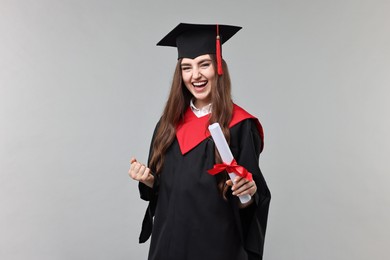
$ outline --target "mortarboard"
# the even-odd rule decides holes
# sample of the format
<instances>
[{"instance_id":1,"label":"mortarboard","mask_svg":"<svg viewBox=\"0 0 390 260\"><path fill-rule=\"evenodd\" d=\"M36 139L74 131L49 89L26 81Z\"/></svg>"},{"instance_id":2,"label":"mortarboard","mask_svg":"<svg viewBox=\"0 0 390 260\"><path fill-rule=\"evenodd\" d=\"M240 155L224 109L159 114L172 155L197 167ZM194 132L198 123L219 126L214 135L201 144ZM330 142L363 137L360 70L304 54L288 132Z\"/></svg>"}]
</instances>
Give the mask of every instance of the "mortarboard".
<instances>
[{"instance_id":1,"label":"mortarboard","mask_svg":"<svg viewBox=\"0 0 390 260\"><path fill-rule=\"evenodd\" d=\"M222 76L222 64L221 45L230 39L235 33L239 31L242 27L228 25L208 24L196 24L180 23L161 40L156 44L159 46L177 47L178 51L178 58L189 58L193 59L201 55L208 54L217 54L218 74Z\"/></svg>"}]
</instances>

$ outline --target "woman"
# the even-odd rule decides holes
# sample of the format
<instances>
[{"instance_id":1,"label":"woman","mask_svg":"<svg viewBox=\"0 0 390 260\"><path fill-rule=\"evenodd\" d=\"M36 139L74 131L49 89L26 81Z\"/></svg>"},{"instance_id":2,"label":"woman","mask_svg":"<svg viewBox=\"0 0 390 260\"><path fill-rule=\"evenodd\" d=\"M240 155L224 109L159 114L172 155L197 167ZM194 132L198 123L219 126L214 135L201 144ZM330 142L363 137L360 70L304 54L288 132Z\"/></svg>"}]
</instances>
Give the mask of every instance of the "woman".
<instances>
[{"instance_id":1,"label":"woman","mask_svg":"<svg viewBox=\"0 0 390 260\"><path fill-rule=\"evenodd\" d=\"M222 259L243 260L262 259L264 241L270 197L270 193L258 165L258 159L263 147L263 133L261 125L257 119L232 102L230 80L227 66L221 55L221 45L234 35L241 27L222 25L180 24L160 41L157 45L177 47L179 56L168 100L160 120L154 132L147 167L132 157L129 174L132 179L139 181L140 194L142 199L150 201L142 226L140 242L144 242L152 235L148 260L193 260L213 260ZM221 161L206 126L215 122L219 123L237 162L253 175L253 179L237 176L233 183L228 179L226 171L214 176L207 172ZM242 205L237 196L248 194L252 197L248 203Z\"/></svg>"}]
</instances>

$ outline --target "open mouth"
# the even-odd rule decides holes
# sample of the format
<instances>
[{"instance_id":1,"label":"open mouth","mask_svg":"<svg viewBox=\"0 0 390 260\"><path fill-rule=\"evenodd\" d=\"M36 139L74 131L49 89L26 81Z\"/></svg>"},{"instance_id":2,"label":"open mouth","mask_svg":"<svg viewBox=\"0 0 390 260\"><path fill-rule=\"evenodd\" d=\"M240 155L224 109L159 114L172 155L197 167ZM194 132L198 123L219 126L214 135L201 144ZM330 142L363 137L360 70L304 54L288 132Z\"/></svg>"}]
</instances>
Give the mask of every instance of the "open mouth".
<instances>
[{"instance_id":1,"label":"open mouth","mask_svg":"<svg viewBox=\"0 0 390 260\"><path fill-rule=\"evenodd\" d=\"M207 80L205 81L193 82L192 85L196 88L202 88L206 86L208 82Z\"/></svg>"}]
</instances>

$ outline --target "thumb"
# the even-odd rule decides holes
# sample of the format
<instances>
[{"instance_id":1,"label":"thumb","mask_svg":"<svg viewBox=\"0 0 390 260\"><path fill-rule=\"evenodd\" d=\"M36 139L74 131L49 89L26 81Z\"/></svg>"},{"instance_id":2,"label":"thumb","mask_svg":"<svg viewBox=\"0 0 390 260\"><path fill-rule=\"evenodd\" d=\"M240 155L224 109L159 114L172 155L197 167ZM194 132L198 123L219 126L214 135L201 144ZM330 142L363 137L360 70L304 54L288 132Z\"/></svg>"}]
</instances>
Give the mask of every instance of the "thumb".
<instances>
[{"instance_id":1,"label":"thumb","mask_svg":"<svg viewBox=\"0 0 390 260\"><path fill-rule=\"evenodd\" d=\"M132 157L130 161L130 165L131 164L138 161L136 159L135 157Z\"/></svg>"},{"instance_id":2,"label":"thumb","mask_svg":"<svg viewBox=\"0 0 390 260\"><path fill-rule=\"evenodd\" d=\"M232 179L231 181L230 179L226 181L226 183L228 186L232 186L233 184Z\"/></svg>"}]
</instances>

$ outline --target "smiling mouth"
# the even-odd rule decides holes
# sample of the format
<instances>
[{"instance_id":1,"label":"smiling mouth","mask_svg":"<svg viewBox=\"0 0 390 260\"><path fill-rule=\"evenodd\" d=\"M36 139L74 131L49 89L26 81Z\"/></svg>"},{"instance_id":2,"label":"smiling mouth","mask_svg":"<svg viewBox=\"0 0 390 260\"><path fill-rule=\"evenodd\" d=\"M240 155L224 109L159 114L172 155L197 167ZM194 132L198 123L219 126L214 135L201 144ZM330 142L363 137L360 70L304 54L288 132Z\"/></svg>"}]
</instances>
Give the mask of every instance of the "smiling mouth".
<instances>
[{"instance_id":1,"label":"smiling mouth","mask_svg":"<svg viewBox=\"0 0 390 260\"><path fill-rule=\"evenodd\" d=\"M202 88L206 86L208 82L209 81L202 81L198 82L193 82L192 85L196 88Z\"/></svg>"}]
</instances>

